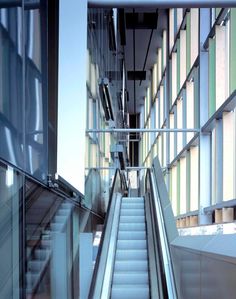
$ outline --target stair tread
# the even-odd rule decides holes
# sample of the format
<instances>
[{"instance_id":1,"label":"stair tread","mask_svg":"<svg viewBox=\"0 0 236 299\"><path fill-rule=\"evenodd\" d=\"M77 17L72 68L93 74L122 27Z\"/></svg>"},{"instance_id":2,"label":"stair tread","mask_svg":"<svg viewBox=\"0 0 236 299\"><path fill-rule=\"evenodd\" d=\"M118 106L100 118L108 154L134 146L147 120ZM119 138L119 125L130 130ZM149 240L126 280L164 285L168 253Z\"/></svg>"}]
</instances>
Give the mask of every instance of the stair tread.
<instances>
[{"instance_id":1,"label":"stair tread","mask_svg":"<svg viewBox=\"0 0 236 299\"><path fill-rule=\"evenodd\" d=\"M132 288L149 288L149 284L113 284L113 288L129 288L127 289Z\"/></svg>"},{"instance_id":2,"label":"stair tread","mask_svg":"<svg viewBox=\"0 0 236 299\"><path fill-rule=\"evenodd\" d=\"M146 232L144 231L133 231L131 234L130 231L118 231L118 240L146 240L147 236L146 237Z\"/></svg>"},{"instance_id":3,"label":"stair tread","mask_svg":"<svg viewBox=\"0 0 236 299\"><path fill-rule=\"evenodd\" d=\"M139 271L141 272L133 271L120 271L118 272L114 272L113 279L113 283L116 284L138 284L136 285L143 284L148 284L148 271Z\"/></svg>"},{"instance_id":4,"label":"stair tread","mask_svg":"<svg viewBox=\"0 0 236 299\"><path fill-rule=\"evenodd\" d=\"M149 286L147 285L141 284L143 285L127 285L122 284L118 285L114 285L112 288L111 293L111 299L121 299L119 298L126 299L148 299L150 298L149 291Z\"/></svg>"},{"instance_id":5,"label":"stair tread","mask_svg":"<svg viewBox=\"0 0 236 299\"><path fill-rule=\"evenodd\" d=\"M112 288L111 293L111 299L146 299L150 298L149 293L149 274L148 263L147 238L145 216L145 205L143 197L123 197L122 200L120 214L120 220L118 230L118 234L114 267Z\"/></svg>"},{"instance_id":6,"label":"stair tread","mask_svg":"<svg viewBox=\"0 0 236 299\"><path fill-rule=\"evenodd\" d=\"M146 229L145 223L120 223L119 226L119 231L131 231L129 232L136 231L145 231Z\"/></svg>"},{"instance_id":7,"label":"stair tread","mask_svg":"<svg viewBox=\"0 0 236 299\"><path fill-rule=\"evenodd\" d=\"M140 276L148 274L148 271L138 271L138 272L134 270L130 271L130 270L128 271L122 271L114 272L114 274L119 275L129 275Z\"/></svg>"},{"instance_id":8,"label":"stair tread","mask_svg":"<svg viewBox=\"0 0 236 299\"><path fill-rule=\"evenodd\" d=\"M125 271L130 272L134 271L138 272L147 271L148 269L148 264L147 260L130 260L124 261L126 260L119 261L121 260L116 260L115 263L114 272L123 272Z\"/></svg>"},{"instance_id":9,"label":"stair tread","mask_svg":"<svg viewBox=\"0 0 236 299\"><path fill-rule=\"evenodd\" d=\"M132 216L125 216L121 215L120 218L120 223L145 223L145 216L138 216L140 215Z\"/></svg>"}]
</instances>

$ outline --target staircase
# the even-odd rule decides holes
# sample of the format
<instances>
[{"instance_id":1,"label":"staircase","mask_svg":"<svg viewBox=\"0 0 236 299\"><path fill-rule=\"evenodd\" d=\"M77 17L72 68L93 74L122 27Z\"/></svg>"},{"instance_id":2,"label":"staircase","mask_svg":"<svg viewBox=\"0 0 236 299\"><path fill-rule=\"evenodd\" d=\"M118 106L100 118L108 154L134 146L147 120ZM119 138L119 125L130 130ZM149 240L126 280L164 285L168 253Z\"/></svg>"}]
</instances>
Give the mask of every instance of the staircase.
<instances>
[{"instance_id":1,"label":"staircase","mask_svg":"<svg viewBox=\"0 0 236 299\"><path fill-rule=\"evenodd\" d=\"M144 198L140 197L123 197L121 205L120 218L118 233L117 245L115 259L113 278L111 293L111 299L146 299L150 298L149 289L149 274L148 265L147 242L146 230L145 213Z\"/></svg>"},{"instance_id":2,"label":"staircase","mask_svg":"<svg viewBox=\"0 0 236 299\"><path fill-rule=\"evenodd\" d=\"M73 205L69 203L61 203L60 207L54 217L49 229L46 232L46 230L42 233L41 240L38 246L28 258L27 264L26 283L26 289L27 299L34 298L34 293L38 287L44 275L52 254L51 241L52 243L51 236L52 232L60 232L67 222L70 216ZM32 251L32 249L28 247L28 251Z\"/></svg>"}]
</instances>

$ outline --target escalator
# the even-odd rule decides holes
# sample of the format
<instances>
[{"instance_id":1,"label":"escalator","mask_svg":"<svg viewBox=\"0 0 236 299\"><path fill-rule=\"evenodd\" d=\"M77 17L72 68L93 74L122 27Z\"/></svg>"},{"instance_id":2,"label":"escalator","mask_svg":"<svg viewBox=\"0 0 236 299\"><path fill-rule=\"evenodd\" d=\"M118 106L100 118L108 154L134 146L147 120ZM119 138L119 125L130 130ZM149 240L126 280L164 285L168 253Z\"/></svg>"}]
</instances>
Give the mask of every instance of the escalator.
<instances>
[{"instance_id":1,"label":"escalator","mask_svg":"<svg viewBox=\"0 0 236 299\"><path fill-rule=\"evenodd\" d=\"M102 236L88 298L93 299L152 299L178 299L177 295L169 248L168 235L164 223L162 209L158 192L156 179L152 170L147 171L145 183L145 192L142 197L125 197L127 191L122 188L120 172L117 170L114 180Z\"/></svg>"},{"instance_id":2,"label":"escalator","mask_svg":"<svg viewBox=\"0 0 236 299\"><path fill-rule=\"evenodd\" d=\"M123 197L121 203L120 218L119 222L117 243L114 264L114 269L111 290L111 298L114 299L126 298L135 299L149 299L149 280L147 244L147 237L146 228L144 198L140 197L130 198L132 197Z\"/></svg>"}]
</instances>

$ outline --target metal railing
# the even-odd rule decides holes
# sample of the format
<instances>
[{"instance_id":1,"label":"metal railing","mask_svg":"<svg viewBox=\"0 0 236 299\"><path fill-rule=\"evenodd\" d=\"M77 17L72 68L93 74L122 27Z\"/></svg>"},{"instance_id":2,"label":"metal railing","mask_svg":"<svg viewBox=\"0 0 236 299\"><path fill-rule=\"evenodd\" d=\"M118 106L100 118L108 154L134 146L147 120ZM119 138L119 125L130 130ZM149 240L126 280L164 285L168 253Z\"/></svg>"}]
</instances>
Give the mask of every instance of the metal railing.
<instances>
[{"instance_id":1,"label":"metal railing","mask_svg":"<svg viewBox=\"0 0 236 299\"><path fill-rule=\"evenodd\" d=\"M113 269L115 254L119 221L119 216L122 194L124 187L124 183L120 172L117 168L114 178L110 195L109 203L104 225L104 227L99 248L96 262L88 298L91 299L106 299L110 298L111 282L113 273Z\"/></svg>"},{"instance_id":2,"label":"metal railing","mask_svg":"<svg viewBox=\"0 0 236 299\"><path fill-rule=\"evenodd\" d=\"M153 255L155 259L156 268L153 268L153 272L150 267L151 284L150 288L152 295L158 298L163 298L178 299L173 268L171 259L170 244L167 235L161 202L158 187L158 183L155 176L153 167L147 171L146 180L146 193L145 195L146 205L149 210L151 222L152 223L148 225L151 229L151 234L153 238L152 242L154 247L154 251ZM153 281L152 275L157 276L157 281ZM158 290L159 297L155 294ZM152 265L154 262L152 260Z\"/></svg>"}]
</instances>

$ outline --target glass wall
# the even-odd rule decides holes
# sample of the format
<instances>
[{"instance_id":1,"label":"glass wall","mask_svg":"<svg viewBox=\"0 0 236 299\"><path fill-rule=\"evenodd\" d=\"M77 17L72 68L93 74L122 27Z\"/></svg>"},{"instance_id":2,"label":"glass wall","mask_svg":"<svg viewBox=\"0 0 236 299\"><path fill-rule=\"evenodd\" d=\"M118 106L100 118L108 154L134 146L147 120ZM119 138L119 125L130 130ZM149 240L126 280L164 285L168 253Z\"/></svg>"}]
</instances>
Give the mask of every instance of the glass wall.
<instances>
[{"instance_id":1,"label":"glass wall","mask_svg":"<svg viewBox=\"0 0 236 299\"><path fill-rule=\"evenodd\" d=\"M45 181L48 172L47 159L47 94L47 11L47 1L40 0L37 6L30 4L31 0L26 2L24 8L24 22L25 42L24 46L25 52L25 111L24 119L25 123L25 148L24 152L26 161L25 162L25 170L39 179Z\"/></svg>"},{"instance_id":2,"label":"glass wall","mask_svg":"<svg viewBox=\"0 0 236 299\"><path fill-rule=\"evenodd\" d=\"M21 1L16 1L4 6L0 2L0 136L1 140L0 147L0 157L41 180L46 181L48 171L47 160L47 53L47 10L46 1L39 1L36 6L34 1L27 1L27 3L21 3ZM26 39L23 45L23 35Z\"/></svg>"},{"instance_id":3,"label":"glass wall","mask_svg":"<svg viewBox=\"0 0 236 299\"><path fill-rule=\"evenodd\" d=\"M0 277L0 298L20 298L21 290L21 282L22 278L21 274L22 262L22 251L20 250L22 243L22 223L21 219L23 191L23 180L21 175L10 166L0 163L0 236L0 262L1 266Z\"/></svg>"},{"instance_id":4,"label":"glass wall","mask_svg":"<svg viewBox=\"0 0 236 299\"><path fill-rule=\"evenodd\" d=\"M151 83L147 90L144 104L141 112L142 126L146 128L153 128L196 129L200 132L170 133L157 133L155 137L150 140L150 134L143 134L140 144L141 151L140 162L145 166L151 166L153 157L158 156L163 169L172 202L174 213L177 219L182 219L190 226L189 217L194 219L193 225L197 225L202 213L212 213L214 223L217 208L222 215L220 222L233 222L235 218L235 206L236 188L235 179L236 175L235 136L235 85L236 21L236 8L222 9L197 9L169 9L168 19L169 23L168 33L167 35L165 27L162 32L162 46L157 49L156 62L153 66L152 71ZM200 52L200 40L205 50ZM207 137L209 141L206 147L204 141ZM211 205L219 205L219 207L211 209ZM208 183L201 179L205 175ZM150 85L152 88L152 95L150 96ZM202 69L207 70L204 75ZM205 194L208 184L209 190ZM209 32L214 32L210 36ZM201 40L205 35L205 40Z\"/></svg>"},{"instance_id":5,"label":"glass wall","mask_svg":"<svg viewBox=\"0 0 236 299\"><path fill-rule=\"evenodd\" d=\"M117 30L117 21L116 10L104 9L88 9L88 33L87 58L87 129L105 129L111 127L122 127L124 122L124 112L119 104L121 97L123 68L122 61L118 56L117 51L119 34L116 34ZM111 147L121 139L125 140L126 136L117 136L120 134L89 133L86 137L86 184L85 182L86 205L101 213L106 212L109 198L109 189L112 177L114 174L115 170L109 168L117 166L114 161L114 157L110 153ZM111 102L111 108L113 112L113 119L108 120L105 117L104 105L102 103L101 95L99 91L99 81L106 79L108 83ZM114 41L112 38L112 31L114 34Z\"/></svg>"},{"instance_id":6,"label":"glass wall","mask_svg":"<svg viewBox=\"0 0 236 299\"><path fill-rule=\"evenodd\" d=\"M99 234L104 219L97 215L93 214L88 210L80 207L78 202L65 200L65 198L34 181L7 164L0 162L0 237L0 262L1 266L0 277L0 298L14 299L21 298L58 298L58 292L64 298L79 298L80 290L81 274L84 270L80 270L80 251L80 237L81 233L91 234L91 238L94 243L96 238L96 244L92 244L89 250L93 251L91 264L87 266L91 268L95 260L101 234Z\"/></svg>"},{"instance_id":7,"label":"glass wall","mask_svg":"<svg viewBox=\"0 0 236 299\"><path fill-rule=\"evenodd\" d=\"M3 7L0 2L0 140L0 156L13 164L23 168L24 166L23 144L24 136L24 120L23 115L24 111L23 98L23 61L24 59L22 33L23 29L22 8L19 0L19 5Z\"/></svg>"},{"instance_id":8,"label":"glass wall","mask_svg":"<svg viewBox=\"0 0 236 299\"><path fill-rule=\"evenodd\" d=\"M25 183L25 198L26 206L25 213L26 235L26 254L25 285L26 295L32 298L66 298L79 298L80 290L80 283L81 279L80 274L80 262L79 258L80 254L80 233L91 233L94 240L98 226L104 220L92 214L88 210L81 208L73 201L66 200L62 197L27 179ZM88 263L88 267L92 267L92 259L90 266Z\"/></svg>"}]
</instances>

